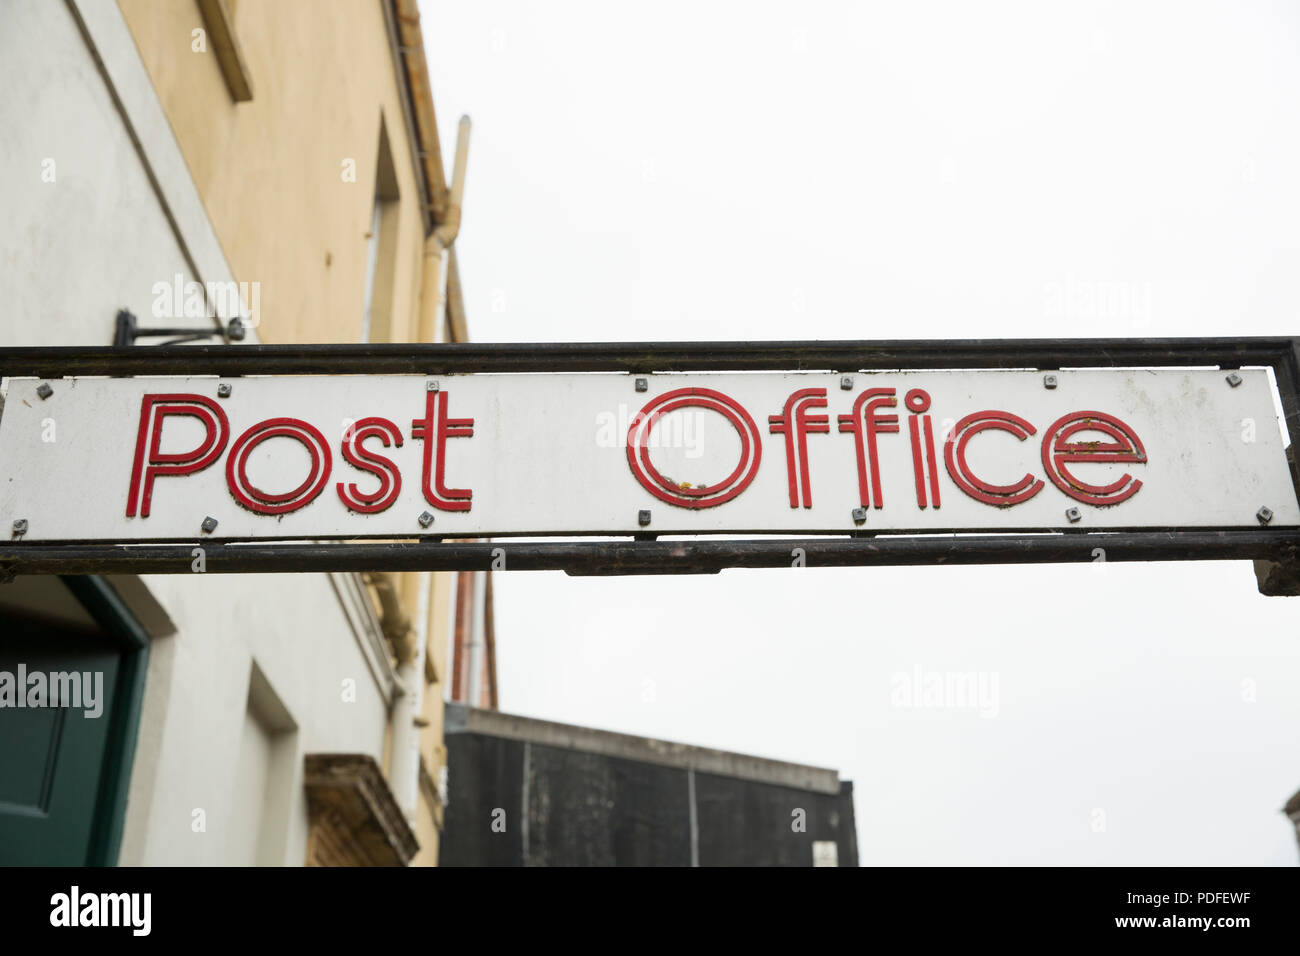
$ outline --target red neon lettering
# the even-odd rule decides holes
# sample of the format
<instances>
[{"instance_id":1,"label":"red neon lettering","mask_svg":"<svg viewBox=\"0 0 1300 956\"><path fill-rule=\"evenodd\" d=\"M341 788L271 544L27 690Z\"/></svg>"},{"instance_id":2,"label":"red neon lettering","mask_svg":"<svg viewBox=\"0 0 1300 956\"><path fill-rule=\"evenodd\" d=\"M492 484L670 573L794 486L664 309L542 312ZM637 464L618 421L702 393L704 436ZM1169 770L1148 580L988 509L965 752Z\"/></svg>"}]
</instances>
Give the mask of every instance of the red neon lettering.
<instances>
[{"instance_id":1,"label":"red neon lettering","mask_svg":"<svg viewBox=\"0 0 1300 956\"><path fill-rule=\"evenodd\" d=\"M208 467L220 456L228 440L229 428L227 417L215 401L197 394L156 394L143 396L126 512L126 517L149 517L154 479L160 475L187 475ZM182 415L197 418L205 427L205 437L198 447L188 452L164 453L160 451L163 422L167 416Z\"/></svg>"},{"instance_id":2,"label":"red neon lettering","mask_svg":"<svg viewBox=\"0 0 1300 956\"><path fill-rule=\"evenodd\" d=\"M344 434L341 450L342 456L350 464L379 478L379 487L374 492L362 493L355 483L338 482L336 488L337 494L347 508L355 512L368 514L382 512L394 503L401 491L401 475L395 463L383 456L365 449L362 443L365 439L375 437L380 439L384 447L403 446L403 436L395 423L380 417L370 417L359 421Z\"/></svg>"},{"instance_id":3,"label":"red neon lettering","mask_svg":"<svg viewBox=\"0 0 1300 956\"><path fill-rule=\"evenodd\" d=\"M862 392L854 402L852 413L838 415L839 432L852 432L855 437L855 449L861 507L883 508L883 501L876 438L878 433L897 433L899 428L897 415L876 415L880 407L897 407L896 388L873 388Z\"/></svg>"},{"instance_id":4,"label":"red neon lettering","mask_svg":"<svg viewBox=\"0 0 1300 956\"><path fill-rule=\"evenodd\" d=\"M717 506L737 496L749 486L758 470L762 449L761 434L749 413L735 400L717 390L695 387L672 390L648 402L633 419L627 437L627 458L633 474L643 487L660 500L679 507L699 509ZM733 472L726 478L712 485L692 487L675 483L661 475L650 460L648 442L650 433L663 415L684 407L697 407L719 412L731 423L739 435L741 443L740 458Z\"/></svg>"},{"instance_id":5,"label":"red neon lettering","mask_svg":"<svg viewBox=\"0 0 1300 956\"><path fill-rule=\"evenodd\" d=\"M790 508L812 508L807 447L807 434L812 433L829 433L829 415L808 415L809 408L827 408L827 390L823 388L811 388L797 391L791 394L785 403L782 414L769 416L770 433L784 435L789 491Z\"/></svg>"},{"instance_id":6,"label":"red neon lettering","mask_svg":"<svg viewBox=\"0 0 1300 956\"><path fill-rule=\"evenodd\" d=\"M926 481L927 467L930 493L934 509L940 508L940 494L931 414L924 414L931 406L931 396L921 388L914 388L907 392L904 402L909 411L913 413L909 420L909 427L918 507L924 510L927 506ZM925 456L923 461L921 433L922 425L924 430L924 440Z\"/></svg>"},{"instance_id":7,"label":"red neon lettering","mask_svg":"<svg viewBox=\"0 0 1300 956\"><path fill-rule=\"evenodd\" d=\"M422 490L425 498L431 506L444 511L471 511L472 490L445 487L445 452L447 438L473 436L474 418L453 419L448 417L448 393L444 391L427 391L425 418L412 421L412 439L424 440Z\"/></svg>"},{"instance_id":8,"label":"red neon lettering","mask_svg":"<svg viewBox=\"0 0 1300 956\"><path fill-rule=\"evenodd\" d=\"M955 425L945 444L945 460L950 477L961 490L976 500L1002 507L1009 507L1029 500L1044 487L1044 482L1028 473L1013 485L996 485L982 480L973 474L966 460L966 447L971 438L983 430L992 429L1007 431L1023 441L1036 432L1034 426L1010 412L987 410L974 413L963 418Z\"/></svg>"},{"instance_id":9,"label":"red neon lettering","mask_svg":"<svg viewBox=\"0 0 1300 956\"><path fill-rule=\"evenodd\" d=\"M1076 477L1066 466L1070 463L1146 463L1147 458L1143 444L1130 426L1113 416L1097 411L1079 411L1060 417L1045 433L1042 445L1042 461L1047 475L1058 488L1072 498L1081 502L1101 506L1115 505L1133 496L1142 486L1142 482L1125 473L1115 481L1103 486L1086 483ZM1086 431L1108 436L1113 441L1069 441L1075 436Z\"/></svg>"},{"instance_id":10,"label":"red neon lettering","mask_svg":"<svg viewBox=\"0 0 1300 956\"><path fill-rule=\"evenodd\" d=\"M227 485L237 502L255 513L271 515L285 514L302 508L318 496L327 483L332 463L330 451L322 434L308 423L292 418L272 418L254 425L244 432L231 447L226 466ZM311 461L310 472L299 486L286 493L268 493L254 486L248 479L246 467L249 454L264 441L275 437L288 437L299 441L308 451Z\"/></svg>"}]
</instances>

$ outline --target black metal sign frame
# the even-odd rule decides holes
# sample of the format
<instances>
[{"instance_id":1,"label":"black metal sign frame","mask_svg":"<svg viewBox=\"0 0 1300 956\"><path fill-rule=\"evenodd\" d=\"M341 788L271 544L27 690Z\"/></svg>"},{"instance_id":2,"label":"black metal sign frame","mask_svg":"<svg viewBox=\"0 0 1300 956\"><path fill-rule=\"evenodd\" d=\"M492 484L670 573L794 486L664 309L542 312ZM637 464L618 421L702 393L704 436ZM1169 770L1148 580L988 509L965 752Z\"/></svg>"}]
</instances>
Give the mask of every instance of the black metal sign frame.
<instances>
[{"instance_id":1,"label":"black metal sign frame","mask_svg":"<svg viewBox=\"0 0 1300 956\"><path fill-rule=\"evenodd\" d=\"M661 372L929 370L968 369L1272 368L1291 444L1293 478L1300 489L1294 458L1300 431L1300 337L1237 338L669 343L426 344L245 346L0 348L0 377L355 374L448 374L486 372ZM709 573L732 567L841 566L1089 562L1103 546L1107 561L1262 559L1290 563L1300 560L1300 530L1264 528L1210 531L1171 528L1136 532L1075 531L1043 533L874 535L855 531L841 537L686 540L555 541L469 542L424 538L382 543L199 542L167 545L99 544L51 545L13 541L0 544L0 578L19 574L190 573L196 547L203 547L206 573L445 570L563 570L573 575Z\"/></svg>"}]
</instances>

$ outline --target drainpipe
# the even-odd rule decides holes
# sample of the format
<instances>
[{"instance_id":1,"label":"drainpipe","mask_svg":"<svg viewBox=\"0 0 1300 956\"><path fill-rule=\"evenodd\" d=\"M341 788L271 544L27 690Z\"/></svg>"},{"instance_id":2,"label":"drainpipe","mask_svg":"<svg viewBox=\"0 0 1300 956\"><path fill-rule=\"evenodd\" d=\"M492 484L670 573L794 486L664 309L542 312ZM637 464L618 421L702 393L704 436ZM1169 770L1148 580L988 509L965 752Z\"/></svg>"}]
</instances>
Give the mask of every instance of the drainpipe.
<instances>
[{"instance_id":1,"label":"drainpipe","mask_svg":"<svg viewBox=\"0 0 1300 956\"><path fill-rule=\"evenodd\" d=\"M397 576L390 572L364 572L363 579L374 588L380 604L380 623L382 632L393 649L394 655L400 663L412 658L415 653L412 637L412 625L403 608Z\"/></svg>"},{"instance_id":2,"label":"drainpipe","mask_svg":"<svg viewBox=\"0 0 1300 956\"><path fill-rule=\"evenodd\" d=\"M469 671L467 677L467 704L477 708L482 707L484 660L484 621L479 609L484 608L484 579L487 572L471 572L472 596L473 606L475 610L470 631L470 642L468 657Z\"/></svg>"},{"instance_id":3,"label":"drainpipe","mask_svg":"<svg viewBox=\"0 0 1300 956\"><path fill-rule=\"evenodd\" d=\"M438 319L445 303L449 311L463 313L463 305L449 301L449 288L455 268L453 244L458 234L460 225L471 122L467 115L460 120L454 166L452 187L446 193L446 206L441 222L424 241L419 324L419 342L438 342ZM447 341L465 341L463 315L449 314ZM454 281L458 284L458 275Z\"/></svg>"},{"instance_id":4,"label":"drainpipe","mask_svg":"<svg viewBox=\"0 0 1300 956\"><path fill-rule=\"evenodd\" d=\"M449 334L447 340L453 342L469 342L467 322L459 273L456 249L454 245L447 253L446 299Z\"/></svg>"},{"instance_id":5,"label":"drainpipe","mask_svg":"<svg viewBox=\"0 0 1300 956\"><path fill-rule=\"evenodd\" d=\"M413 163L420 172L425 229L433 225L424 246L417 330L420 342L436 341L438 316L446 299L447 276L454 265L445 254L455 241L460 225L470 125L468 116L460 120L452 186L446 187L423 42L417 0L388 0L383 4L391 54L404 82L402 105L408 131L415 131L410 140ZM381 606L381 623L398 659L399 685L403 690L393 707L393 745L389 779L405 814L413 822L419 804L420 728L428 723L422 713L431 577L426 571L399 575L388 573L366 574L366 579L375 587ZM402 609L415 605L417 617L414 629Z\"/></svg>"},{"instance_id":6,"label":"drainpipe","mask_svg":"<svg viewBox=\"0 0 1300 956\"><path fill-rule=\"evenodd\" d=\"M374 588L380 604L380 626L397 660L397 679L399 693L393 703L392 714L393 735L389 779L398 803L410 823L414 824L418 805L419 739L418 721L422 721L423 676L427 621L427 588L423 587L425 574L413 574L419 591L416 601L418 617L414 626L404 610L404 595L400 593L403 582L397 574L386 572L364 572L364 579Z\"/></svg>"},{"instance_id":7,"label":"drainpipe","mask_svg":"<svg viewBox=\"0 0 1300 956\"><path fill-rule=\"evenodd\" d=\"M493 581L492 570L483 571L485 582L484 607L483 613L485 650L486 658L485 662L487 686L487 707L492 710L499 710L499 703L496 662Z\"/></svg>"},{"instance_id":8,"label":"drainpipe","mask_svg":"<svg viewBox=\"0 0 1300 956\"><path fill-rule=\"evenodd\" d=\"M444 216L432 235L442 249L448 249L454 243L460 228L470 134L472 125L469 116L463 115L459 120L456 150L454 162L452 180L447 199L447 207Z\"/></svg>"},{"instance_id":9,"label":"drainpipe","mask_svg":"<svg viewBox=\"0 0 1300 956\"><path fill-rule=\"evenodd\" d=\"M417 342L430 343L439 341L438 321L446 296L446 283L447 273L443 266L444 260L443 251L431 234L424 242Z\"/></svg>"},{"instance_id":10,"label":"drainpipe","mask_svg":"<svg viewBox=\"0 0 1300 956\"><path fill-rule=\"evenodd\" d=\"M476 572L470 571L457 571L455 619L453 642L451 699L456 702L473 704L468 695L468 679L469 675L468 658L474 623L474 580Z\"/></svg>"},{"instance_id":11,"label":"drainpipe","mask_svg":"<svg viewBox=\"0 0 1300 956\"><path fill-rule=\"evenodd\" d=\"M428 574L421 572L400 577L392 572L366 574L367 579L375 588L381 604L381 622L398 658L397 676L402 692L394 703L392 755L389 777L398 802L409 821L415 824L418 808L421 729L427 722L422 713L428 618ZM459 230L471 123L467 115L460 120L452 186L448 193L448 207L443 219L425 242L419 322L420 341L433 341L436 334L436 320L445 288L444 253L454 242ZM402 580L415 583L416 624L413 628L403 609L403 596L399 591Z\"/></svg>"}]
</instances>

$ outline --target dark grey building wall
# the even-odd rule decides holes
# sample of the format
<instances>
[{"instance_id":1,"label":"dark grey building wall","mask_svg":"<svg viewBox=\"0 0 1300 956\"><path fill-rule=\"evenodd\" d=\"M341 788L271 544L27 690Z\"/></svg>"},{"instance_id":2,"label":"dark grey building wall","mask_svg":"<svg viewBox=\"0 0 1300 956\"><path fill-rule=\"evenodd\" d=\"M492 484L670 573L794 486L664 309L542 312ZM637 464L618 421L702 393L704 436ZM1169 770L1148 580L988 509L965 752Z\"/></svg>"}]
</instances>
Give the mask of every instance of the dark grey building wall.
<instances>
[{"instance_id":1,"label":"dark grey building wall","mask_svg":"<svg viewBox=\"0 0 1300 956\"><path fill-rule=\"evenodd\" d=\"M695 784L699 822L699 865L704 866L748 865L753 866L812 866L813 841L836 842L839 866L858 866L851 782L842 781L840 794L830 795L698 773ZM797 808L804 810L806 833L793 832L792 825Z\"/></svg>"},{"instance_id":2,"label":"dark grey building wall","mask_svg":"<svg viewBox=\"0 0 1300 956\"><path fill-rule=\"evenodd\" d=\"M843 783L838 794L818 792L572 749L469 732L448 733L448 804L440 847L440 865L693 865L812 865L814 841L835 841L840 866L858 865L851 784ZM804 831L794 830L796 811L803 811Z\"/></svg>"}]
</instances>

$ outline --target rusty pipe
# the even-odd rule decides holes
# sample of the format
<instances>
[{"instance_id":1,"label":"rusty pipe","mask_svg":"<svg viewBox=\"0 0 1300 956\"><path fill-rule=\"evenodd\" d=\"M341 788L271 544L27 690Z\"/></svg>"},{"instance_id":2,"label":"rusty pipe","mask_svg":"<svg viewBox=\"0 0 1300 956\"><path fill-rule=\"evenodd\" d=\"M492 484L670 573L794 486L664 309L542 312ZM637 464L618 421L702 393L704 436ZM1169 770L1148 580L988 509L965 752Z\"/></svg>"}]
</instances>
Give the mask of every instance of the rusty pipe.
<instances>
[{"instance_id":1,"label":"rusty pipe","mask_svg":"<svg viewBox=\"0 0 1300 956\"><path fill-rule=\"evenodd\" d=\"M396 572L369 572L363 572L364 581L374 589L380 605L380 623L382 632L388 641L399 664L408 663L415 659L417 649L413 636L413 627L410 619L403 609Z\"/></svg>"}]
</instances>

